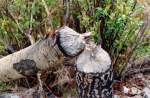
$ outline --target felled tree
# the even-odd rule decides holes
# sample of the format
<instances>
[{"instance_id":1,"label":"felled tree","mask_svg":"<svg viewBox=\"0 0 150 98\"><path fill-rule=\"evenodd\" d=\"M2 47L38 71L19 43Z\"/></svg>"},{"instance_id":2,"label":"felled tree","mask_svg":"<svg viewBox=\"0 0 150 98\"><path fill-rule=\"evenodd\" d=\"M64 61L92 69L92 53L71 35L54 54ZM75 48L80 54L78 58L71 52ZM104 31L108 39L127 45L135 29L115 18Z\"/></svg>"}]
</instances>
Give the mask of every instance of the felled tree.
<instances>
[{"instance_id":1,"label":"felled tree","mask_svg":"<svg viewBox=\"0 0 150 98\"><path fill-rule=\"evenodd\" d=\"M63 27L56 31L56 32L54 36L43 39L32 45L26 48L0 59L0 81L5 81L3 82L14 80L20 78L22 78L29 75L36 74L39 70L43 70L47 69L52 70L60 67L64 60L64 56L70 57L74 57L79 54L83 50L85 46L85 42L84 40L86 36L90 36L88 35L82 34L84 35L79 34L71 29L67 27Z\"/></svg>"}]
</instances>

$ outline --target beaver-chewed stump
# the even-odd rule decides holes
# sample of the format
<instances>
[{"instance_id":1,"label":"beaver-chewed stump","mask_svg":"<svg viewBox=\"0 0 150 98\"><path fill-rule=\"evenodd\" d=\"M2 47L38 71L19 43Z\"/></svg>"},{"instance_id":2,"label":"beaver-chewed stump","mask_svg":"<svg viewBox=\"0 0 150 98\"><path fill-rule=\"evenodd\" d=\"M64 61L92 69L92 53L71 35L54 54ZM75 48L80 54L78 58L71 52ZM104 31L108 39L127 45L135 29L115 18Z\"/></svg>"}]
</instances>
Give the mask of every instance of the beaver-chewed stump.
<instances>
[{"instance_id":1,"label":"beaver-chewed stump","mask_svg":"<svg viewBox=\"0 0 150 98\"><path fill-rule=\"evenodd\" d=\"M112 98L112 89L113 75L111 63L111 60L107 52L100 47L92 44L93 45L89 44L91 45L86 46L86 48L78 57L76 63L77 71L76 76L77 88L78 98Z\"/></svg>"}]
</instances>

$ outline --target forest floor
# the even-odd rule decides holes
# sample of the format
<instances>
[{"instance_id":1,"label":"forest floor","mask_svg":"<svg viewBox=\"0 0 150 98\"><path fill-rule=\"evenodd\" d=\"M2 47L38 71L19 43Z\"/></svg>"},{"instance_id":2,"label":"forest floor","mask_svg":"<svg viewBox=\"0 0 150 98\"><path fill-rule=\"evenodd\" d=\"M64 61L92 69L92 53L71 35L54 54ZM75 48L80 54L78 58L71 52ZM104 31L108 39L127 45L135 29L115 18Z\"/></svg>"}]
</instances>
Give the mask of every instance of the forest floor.
<instances>
[{"instance_id":1,"label":"forest floor","mask_svg":"<svg viewBox=\"0 0 150 98\"><path fill-rule=\"evenodd\" d=\"M114 86L113 84L114 92L114 98L150 98L150 76L149 74L145 74L139 73L126 78L123 80L119 81L115 81ZM1 93L0 98L76 98L76 90L74 86L71 86L75 84L74 83L69 86L63 89L65 93L63 93L63 97L57 97L59 96L59 92L55 93L47 93L44 89L43 93L41 89L41 92L38 86L36 86L31 88L27 88L19 87L12 88Z\"/></svg>"},{"instance_id":2,"label":"forest floor","mask_svg":"<svg viewBox=\"0 0 150 98\"><path fill-rule=\"evenodd\" d=\"M144 75L141 73L134 75L125 79L125 80L114 83L114 98L150 98L150 76L149 74L145 75Z\"/></svg>"}]
</instances>

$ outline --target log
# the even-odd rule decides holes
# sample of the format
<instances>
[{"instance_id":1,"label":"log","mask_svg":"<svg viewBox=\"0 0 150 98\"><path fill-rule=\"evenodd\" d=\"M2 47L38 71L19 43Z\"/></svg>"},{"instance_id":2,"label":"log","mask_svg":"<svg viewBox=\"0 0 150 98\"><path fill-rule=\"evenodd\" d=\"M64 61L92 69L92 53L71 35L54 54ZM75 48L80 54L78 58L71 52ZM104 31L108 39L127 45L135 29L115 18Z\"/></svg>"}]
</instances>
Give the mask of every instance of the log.
<instances>
[{"instance_id":1,"label":"log","mask_svg":"<svg viewBox=\"0 0 150 98\"><path fill-rule=\"evenodd\" d=\"M46 69L52 70L60 68L62 64L64 61L64 57L74 57L83 51L85 47L85 37L87 37L87 35L82 35L76 32L68 27L65 26L57 30L55 35L41 40L34 44L26 48L14 53L0 59L0 82L5 82L21 78L31 75L35 74L40 70L48 70Z\"/></svg>"},{"instance_id":2,"label":"log","mask_svg":"<svg viewBox=\"0 0 150 98\"><path fill-rule=\"evenodd\" d=\"M85 49L77 58L76 64L77 70L76 76L77 90L78 98L112 98L112 91L113 75L111 63L111 60L107 52L100 47L92 44L91 45L87 45Z\"/></svg>"}]
</instances>

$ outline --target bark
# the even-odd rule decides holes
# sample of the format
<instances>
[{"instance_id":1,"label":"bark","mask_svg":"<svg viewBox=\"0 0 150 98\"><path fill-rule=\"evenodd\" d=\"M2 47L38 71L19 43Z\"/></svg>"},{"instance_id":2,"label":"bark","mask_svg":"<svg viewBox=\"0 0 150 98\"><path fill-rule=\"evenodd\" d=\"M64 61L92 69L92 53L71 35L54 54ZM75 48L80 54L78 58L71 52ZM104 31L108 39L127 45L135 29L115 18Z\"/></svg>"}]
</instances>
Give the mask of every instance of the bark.
<instances>
[{"instance_id":1,"label":"bark","mask_svg":"<svg viewBox=\"0 0 150 98\"><path fill-rule=\"evenodd\" d=\"M77 65L77 72L76 76L77 88L78 98L112 98L112 90L113 74L112 70L111 61L109 56L106 51L104 51L101 47L97 46L93 45L87 46L86 45L86 49L77 57L76 67Z\"/></svg>"},{"instance_id":2,"label":"bark","mask_svg":"<svg viewBox=\"0 0 150 98\"><path fill-rule=\"evenodd\" d=\"M0 59L0 81L6 82L27 76L35 74L40 70L48 70L46 69L52 70L56 69L61 67L61 66L64 61L64 56L71 57L69 56L74 57L83 51L83 50L85 46L85 42L84 40L87 36L79 34L71 29L67 27L63 27L58 30L57 31L55 36L46 38L47 39L43 39L32 45L26 48L14 53Z\"/></svg>"}]
</instances>

